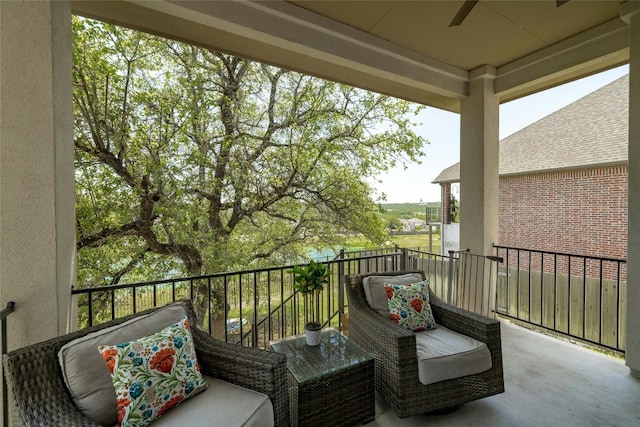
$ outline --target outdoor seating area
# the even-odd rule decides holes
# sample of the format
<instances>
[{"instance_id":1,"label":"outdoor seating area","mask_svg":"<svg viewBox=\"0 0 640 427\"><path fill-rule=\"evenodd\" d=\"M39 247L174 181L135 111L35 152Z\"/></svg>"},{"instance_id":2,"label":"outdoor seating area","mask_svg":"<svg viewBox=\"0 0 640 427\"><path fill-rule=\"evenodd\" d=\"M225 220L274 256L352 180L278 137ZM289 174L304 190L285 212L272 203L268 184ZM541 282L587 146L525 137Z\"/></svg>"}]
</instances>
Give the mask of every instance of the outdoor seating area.
<instances>
[{"instance_id":1,"label":"outdoor seating area","mask_svg":"<svg viewBox=\"0 0 640 427\"><path fill-rule=\"evenodd\" d=\"M214 339L198 327L189 326L190 336L170 336L167 343L151 343L161 349L148 364L153 372L146 373L135 367L148 365L141 361L150 350L133 345L137 357L115 353L125 341L135 340L139 346L144 346L143 340L186 317L186 325L196 325L197 321L190 301L180 301L158 309L152 309L17 350L4 356L4 370L13 404L15 425L31 426L114 425L125 417L136 425L146 425L156 414L159 418L152 424L157 426L212 425L241 426L289 426L285 357L276 353L227 343ZM157 383L173 377L187 380L184 384L175 384L176 396L169 399L154 394L163 389ZM195 365L186 357L186 364L178 371L181 355L171 344L186 353L195 351L198 357ZM98 344L114 344L114 354L108 358L98 352ZM132 368L121 374L123 384L119 390L114 370ZM152 403L162 406L157 412ZM112 387L108 368L114 380ZM151 386L146 382L159 381ZM200 393L192 390L200 386ZM127 364L126 357L133 357ZM134 399L141 397L142 403Z\"/></svg>"},{"instance_id":2,"label":"outdoor seating area","mask_svg":"<svg viewBox=\"0 0 640 427\"><path fill-rule=\"evenodd\" d=\"M425 279L423 271L402 271L389 273L373 273L347 276L345 286L349 300L350 338L376 357L376 390L401 418L417 414L439 410L450 410L466 402L504 392L500 329L500 322L445 304L428 289L429 297L421 302L420 312L433 311L434 325L428 325L423 332L414 332L389 320L387 299L391 300L384 290L388 283L406 286Z\"/></svg>"},{"instance_id":3,"label":"outdoor seating area","mask_svg":"<svg viewBox=\"0 0 640 427\"><path fill-rule=\"evenodd\" d=\"M431 398L444 408L456 410L431 412L419 409L409 416L393 407L394 402L383 394L391 391L382 387L380 358L374 348L381 346L371 337L373 346L362 342L357 305L368 304L365 296L353 292L365 277L385 275L380 273L347 276L346 281L350 305L350 334L348 339L332 328L324 329L322 343L316 347L307 347L303 338L291 337L271 342L271 352L220 342L198 328L192 328L194 344L203 375L216 377L212 388L220 392L236 384L257 391L269 401L275 425L324 425L326 409L334 411L331 425L357 426L365 422L372 427L496 425L537 426L547 425L616 426L637 425L640 415L637 398L640 393L640 381L628 375L624 360L506 322L484 318L484 323L497 329L500 354L494 357L490 377L494 393L470 399L462 381L440 381L436 387L429 389L414 378L411 383L413 389L423 387L433 393L442 392L446 396ZM105 334L169 309L172 319L186 313L190 322L195 325L195 317L190 303L182 301L160 309L149 310L12 352L4 358L5 370L14 402L19 402L14 415L20 425L42 425L54 423L61 425L96 425L78 409L64 383L58 354L74 341L105 340ZM463 314L457 309L445 314L446 305L430 294L435 319L443 326ZM180 413L196 410L189 401L153 425L180 423ZM388 272L390 282L394 277L421 272ZM159 323L153 322L156 329L172 321L166 318ZM368 327L381 337L381 326ZM466 384L479 383L472 374ZM405 370L416 376L417 367ZM138 324L135 334L143 331ZM214 400L224 397L218 392ZM219 407L205 403L205 407ZM417 406L415 398L410 404Z\"/></svg>"},{"instance_id":4,"label":"outdoor seating area","mask_svg":"<svg viewBox=\"0 0 640 427\"><path fill-rule=\"evenodd\" d=\"M376 395L376 419L366 427L409 427L516 426L520 427L565 426L595 427L608 426L636 426L640 421L640 407L637 400L640 395L640 381L630 376L623 359L609 356L587 348L505 322L501 322L505 393L468 403L453 413L441 415L429 415L421 414L406 418L399 418L380 396Z\"/></svg>"}]
</instances>

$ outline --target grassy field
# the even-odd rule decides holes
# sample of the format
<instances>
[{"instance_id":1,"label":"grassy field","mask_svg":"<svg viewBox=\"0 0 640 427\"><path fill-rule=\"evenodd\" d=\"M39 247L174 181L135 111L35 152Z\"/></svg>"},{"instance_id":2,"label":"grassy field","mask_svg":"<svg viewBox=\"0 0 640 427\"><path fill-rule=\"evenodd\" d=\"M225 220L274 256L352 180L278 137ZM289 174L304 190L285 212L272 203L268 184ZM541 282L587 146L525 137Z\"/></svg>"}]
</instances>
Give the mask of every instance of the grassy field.
<instances>
[{"instance_id":1,"label":"grassy field","mask_svg":"<svg viewBox=\"0 0 640 427\"><path fill-rule=\"evenodd\" d=\"M408 235L401 235L393 236L392 241L396 244L401 247L411 248L415 248L419 247L423 250L429 250L429 237L428 232L424 234ZM440 236L435 234L434 233L432 241L433 245L431 252L435 253L439 253L440 249Z\"/></svg>"},{"instance_id":2,"label":"grassy field","mask_svg":"<svg viewBox=\"0 0 640 427\"><path fill-rule=\"evenodd\" d=\"M422 250L429 251L429 236L427 232L423 234L401 235L396 235L389 238L391 242L401 247L412 248L419 248ZM371 244L364 240L355 238L349 240L347 244L348 247L357 248L366 248L371 246ZM440 253L440 236L434 233L432 243L433 241L433 247L431 252L436 253Z\"/></svg>"}]
</instances>

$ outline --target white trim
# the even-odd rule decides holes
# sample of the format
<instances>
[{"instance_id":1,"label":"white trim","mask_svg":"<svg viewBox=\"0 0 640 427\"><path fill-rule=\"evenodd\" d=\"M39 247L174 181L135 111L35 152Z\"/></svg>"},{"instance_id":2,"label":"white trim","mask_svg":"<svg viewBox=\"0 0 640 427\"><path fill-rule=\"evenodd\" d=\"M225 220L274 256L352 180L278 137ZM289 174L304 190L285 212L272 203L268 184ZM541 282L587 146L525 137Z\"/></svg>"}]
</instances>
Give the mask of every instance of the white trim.
<instances>
[{"instance_id":1,"label":"white trim","mask_svg":"<svg viewBox=\"0 0 640 427\"><path fill-rule=\"evenodd\" d=\"M584 76L584 69L594 72L609 68L614 64L621 64L628 60L629 31L627 26L621 19L617 18L603 24L500 67L498 71L498 76L495 82L495 90L502 100L513 97L514 93L522 92L525 88L537 85L541 87L550 86Z\"/></svg>"}]
</instances>

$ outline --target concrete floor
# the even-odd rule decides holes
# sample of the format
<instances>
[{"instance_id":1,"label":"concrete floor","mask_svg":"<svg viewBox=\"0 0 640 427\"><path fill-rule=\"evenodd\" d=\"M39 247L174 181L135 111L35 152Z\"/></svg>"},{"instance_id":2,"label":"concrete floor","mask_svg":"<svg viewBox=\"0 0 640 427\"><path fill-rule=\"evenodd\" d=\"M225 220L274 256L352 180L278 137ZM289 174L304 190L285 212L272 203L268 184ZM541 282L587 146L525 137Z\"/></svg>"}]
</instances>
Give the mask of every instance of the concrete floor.
<instances>
[{"instance_id":1,"label":"concrete floor","mask_svg":"<svg viewBox=\"0 0 640 427\"><path fill-rule=\"evenodd\" d=\"M564 426L624 426L635 427L640 426L640 381L631 377L623 360L607 356L597 352L507 323L501 325L505 386L505 393L468 403L456 412L445 415L421 415L399 419L380 397L376 395L376 420L366 425L367 427L482 426Z\"/></svg>"}]
</instances>

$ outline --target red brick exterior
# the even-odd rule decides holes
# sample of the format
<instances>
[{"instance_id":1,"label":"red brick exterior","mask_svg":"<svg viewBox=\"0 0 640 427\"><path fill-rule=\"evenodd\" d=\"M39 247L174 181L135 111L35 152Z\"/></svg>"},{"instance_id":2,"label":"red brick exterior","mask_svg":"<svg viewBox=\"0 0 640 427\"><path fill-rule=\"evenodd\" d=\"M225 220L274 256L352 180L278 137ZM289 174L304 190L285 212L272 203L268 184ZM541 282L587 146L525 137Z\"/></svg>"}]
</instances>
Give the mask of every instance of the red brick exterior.
<instances>
[{"instance_id":1,"label":"red brick exterior","mask_svg":"<svg viewBox=\"0 0 640 427\"><path fill-rule=\"evenodd\" d=\"M441 184L441 216L443 224L450 224L451 222L450 202L451 190L451 184L447 183L445 184Z\"/></svg>"},{"instance_id":2,"label":"red brick exterior","mask_svg":"<svg viewBox=\"0 0 640 427\"><path fill-rule=\"evenodd\" d=\"M603 168L555 172L530 175L500 177L499 192L499 244L505 246L608 258L626 259L627 243L627 166L613 166Z\"/></svg>"}]
</instances>

